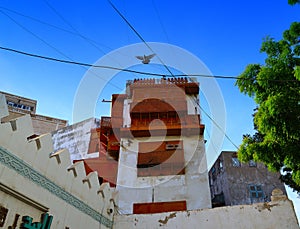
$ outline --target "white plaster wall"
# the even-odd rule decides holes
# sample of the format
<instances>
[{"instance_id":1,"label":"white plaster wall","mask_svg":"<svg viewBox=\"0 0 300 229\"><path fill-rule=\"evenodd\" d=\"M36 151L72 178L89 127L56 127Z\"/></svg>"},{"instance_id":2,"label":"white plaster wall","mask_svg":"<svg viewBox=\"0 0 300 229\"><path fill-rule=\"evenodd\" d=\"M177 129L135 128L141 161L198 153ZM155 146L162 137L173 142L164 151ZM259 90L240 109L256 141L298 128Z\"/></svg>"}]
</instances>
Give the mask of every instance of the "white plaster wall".
<instances>
[{"instance_id":1,"label":"white plaster wall","mask_svg":"<svg viewBox=\"0 0 300 229\"><path fill-rule=\"evenodd\" d=\"M78 209L72 206L56 196L50 193L41 187L27 180L22 176L8 168L4 167L4 171L2 172L0 177L1 183L7 185L14 191L16 191L27 197L27 199L35 202L48 208L48 213L53 216L53 221L50 228L59 229L67 227L72 228L106 228L106 227ZM27 215L33 218L33 222L40 222L41 214L46 212L16 198L12 195L9 195L2 191L0 191L0 205L10 210L9 211L3 228L7 228L13 224L14 220L15 214L19 214L18 227L20 226L23 216ZM87 185L82 185L83 187L81 196L90 194L89 189ZM101 198L99 195L98 200L94 197L93 201L101 204ZM98 208L99 213L104 211L100 208ZM83 201L86 198L82 198Z\"/></svg>"},{"instance_id":2,"label":"white plaster wall","mask_svg":"<svg viewBox=\"0 0 300 229\"><path fill-rule=\"evenodd\" d=\"M133 101L130 99L126 99L124 100L123 113L123 127L128 126L126 127L130 127L131 125L130 110L130 103Z\"/></svg>"},{"instance_id":3,"label":"white plaster wall","mask_svg":"<svg viewBox=\"0 0 300 229\"><path fill-rule=\"evenodd\" d=\"M122 139L122 146L120 150L118 175L116 188L119 193L119 200L118 205L120 213L125 214L133 214L133 203L157 202L187 200L187 210L206 208L211 208L210 194L204 144L202 137L195 136L185 137L187 136L177 137L165 136L163 140L162 137L139 138L131 139L131 145L126 144L128 139ZM184 149L186 166L186 175L164 176L137 177L137 164L138 148L139 142L171 141L172 140L182 140ZM149 149L150 152L155 149Z\"/></svg>"},{"instance_id":4,"label":"white plaster wall","mask_svg":"<svg viewBox=\"0 0 300 229\"><path fill-rule=\"evenodd\" d=\"M89 158L94 157L99 157L99 152L92 153L88 154L89 145L90 141L91 133L91 129L99 127L99 120L95 118L91 118L81 122L71 125L56 131L52 132L53 145L55 151L62 149L68 149L70 153L71 160L76 160Z\"/></svg>"},{"instance_id":5,"label":"white plaster wall","mask_svg":"<svg viewBox=\"0 0 300 229\"><path fill-rule=\"evenodd\" d=\"M178 212L173 212L156 214L126 215L116 215L114 219L114 229L127 229L140 228L145 229L168 228L172 229L179 228L185 228L194 229L203 228L222 229L226 228L243 229L284 229L298 229L299 227L292 203L290 200L282 200L268 203L263 203L251 205L245 205L198 210Z\"/></svg>"},{"instance_id":6,"label":"white plaster wall","mask_svg":"<svg viewBox=\"0 0 300 229\"><path fill-rule=\"evenodd\" d=\"M5 117L9 115L9 113L8 108L6 104L6 100L5 95L0 93L0 117Z\"/></svg>"},{"instance_id":7,"label":"white plaster wall","mask_svg":"<svg viewBox=\"0 0 300 229\"><path fill-rule=\"evenodd\" d=\"M86 174L84 167L83 162L79 162L72 165L68 150L59 150L53 154L53 146L50 134L40 136L36 138L27 140L33 133L32 123L29 114L5 123L0 123L0 205L5 208L9 209L7 219L3 227L7 228L13 224L14 214L27 215L33 218L33 222L39 222L41 212L47 212L54 217L51 228L55 229L68 227L71 228L106 228L106 225L112 225L114 210L115 194L110 188L108 183L105 183L100 186L96 172ZM0 108L7 105L0 96ZM5 116L5 112L0 112L0 119ZM21 217L18 222L17 228L19 228L21 223ZM108 223L104 224L100 224L101 219ZM112 208L112 213L108 212Z\"/></svg>"},{"instance_id":8,"label":"white plaster wall","mask_svg":"<svg viewBox=\"0 0 300 229\"><path fill-rule=\"evenodd\" d=\"M200 114L200 110L199 105L195 102L199 99L198 95L186 95L187 105L188 111L188 115L191 115ZM196 111L195 109L196 106Z\"/></svg>"}]
</instances>

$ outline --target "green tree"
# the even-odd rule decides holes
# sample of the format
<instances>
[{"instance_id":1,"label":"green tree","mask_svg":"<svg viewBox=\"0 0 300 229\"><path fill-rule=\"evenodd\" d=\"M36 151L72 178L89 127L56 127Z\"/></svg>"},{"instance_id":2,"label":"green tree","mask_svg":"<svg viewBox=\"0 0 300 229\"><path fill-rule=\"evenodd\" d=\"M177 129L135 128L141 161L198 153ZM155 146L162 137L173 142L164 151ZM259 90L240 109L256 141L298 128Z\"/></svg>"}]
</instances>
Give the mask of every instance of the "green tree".
<instances>
[{"instance_id":1,"label":"green tree","mask_svg":"<svg viewBox=\"0 0 300 229\"><path fill-rule=\"evenodd\" d=\"M300 3L300 0L288 0L288 2L290 5L294 5L298 3Z\"/></svg>"},{"instance_id":2,"label":"green tree","mask_svg":"<svg viewBox=\"0 0 300 229\"><path fill-rule=\"evenodd\" d=\"M279 171L282 167L285 172L281 177L282 181L300 193L300 60L300 23L294 21L289 29L284 32L281 40L277 41L269 37L265 39L261 47L261 52L266 53L265 65L255 64L250 64L238 78L236 84L241 92L254 98L257 106L253 115L254 126L256 133L252 136L248 135L244 135L243 141L238 150L238 156L240 160L245 162L250 160L261 161L272 171Z\"/></svg>"}]
</instances>

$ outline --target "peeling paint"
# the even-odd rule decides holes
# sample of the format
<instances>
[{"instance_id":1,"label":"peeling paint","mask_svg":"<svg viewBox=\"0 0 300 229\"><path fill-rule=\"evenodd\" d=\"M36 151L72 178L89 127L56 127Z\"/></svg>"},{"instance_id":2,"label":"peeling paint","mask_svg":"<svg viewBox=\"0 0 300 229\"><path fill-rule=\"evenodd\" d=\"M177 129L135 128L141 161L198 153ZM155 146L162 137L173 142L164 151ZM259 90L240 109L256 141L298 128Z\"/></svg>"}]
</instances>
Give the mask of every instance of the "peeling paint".
<instances>
[{"instance_id":1,"label":"peeling paint","mask_svg":"<svg viewBox=\"0 0 300 229\"><path fill-rule=\"evenodd\" d=\"M261 212L261 211L266 209L271 212L271 208L275 206L278 206L280 204L274 204L264 203L263 205L259 206L258 211Z\"/></svg>"},{"instance_id":2,"label":"peeling paint","mask_svg":"<svg viewBox=\"0 0 300 229\"><path fill-rule=\"evenodd\" d=\"M168 220L176 217L176 213L172 213L168 216L166 216L164 220L159 220L158 222L164 225L167 224Z\"/></svg>"},{"instance_id":3,"label":"peeling paint","mask_svg":"<svg viewBox=\"0 0 300 229\"><path fill-rule=\"evenodd\" d=\"M298 222L294 211L292 202L288 200L280 200L276 202L262 203L256 203L251 205L219 207L217 208L174 212L155 214L121 215L115 215L113 228L118 229L147 228L163 228L167 229L180 228L212 228L216 229L231 228L239 229L252 228L260 229L271 228L282 228L299 229ZM140 221L135 225L135 218Z\"/></svg>"}]
</instances>

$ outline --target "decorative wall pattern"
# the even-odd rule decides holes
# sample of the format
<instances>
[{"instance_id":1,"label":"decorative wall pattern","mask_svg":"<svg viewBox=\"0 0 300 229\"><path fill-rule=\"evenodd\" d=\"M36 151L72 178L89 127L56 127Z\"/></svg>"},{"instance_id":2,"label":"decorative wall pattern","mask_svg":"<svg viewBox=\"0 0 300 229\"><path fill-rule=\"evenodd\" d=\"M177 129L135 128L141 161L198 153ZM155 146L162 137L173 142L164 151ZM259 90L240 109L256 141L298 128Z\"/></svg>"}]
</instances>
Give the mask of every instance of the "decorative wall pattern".
<instances>
[{"instance_id":1,"label":"decorative wall pattern","mask_svg":"<svg viewBox=\"0 0 300 229\"><path fill-rule=\"evenodd\" d=\"M46 177L32 168L31 166L0 146L0 162L7 167L15 171L19 174L28 179L32 182L45 189L79 210L88 215L102 224L109 228L112 228L113 222L95 210L73 195L67 192L62 188L57 185Z\"/></svg>"}]
</instances>

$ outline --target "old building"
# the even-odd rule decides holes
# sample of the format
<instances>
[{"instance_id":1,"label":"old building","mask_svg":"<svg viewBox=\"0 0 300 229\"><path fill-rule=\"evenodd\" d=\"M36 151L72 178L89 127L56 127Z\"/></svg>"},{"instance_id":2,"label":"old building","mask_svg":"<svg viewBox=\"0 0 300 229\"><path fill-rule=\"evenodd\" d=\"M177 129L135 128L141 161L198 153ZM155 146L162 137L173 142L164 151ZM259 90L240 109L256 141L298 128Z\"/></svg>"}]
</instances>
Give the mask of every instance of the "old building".
<instances>
[{"instance_id":1,"label":"old building","mask_svg":"<svg viewBox=\"0 0 300 229\"><path fill-rule=\"evenodd\" d=\"M119 193L118 211L123 214L142 213L150 213L180 210L188 210L211 207L206 164L206 157L203 137L204 125L200 124L200 115L197 110L198 105L199 83L185 78L172 78L167 80L163 79L139 79L127 82L126 94L112 94L112 102L111 117L101 117L100 128L100 151L99 158L88 159L84 160L87 170L97 171L102 180L111 182L111 186L115 186Z\"/></svg>"},{"instance_id":2,"label":"old building","mask_svg":"<svg viewBox=\"0 0 300 229\"><path fill-rule=\"evenodd\" d=\"M117 144L111 144L111 142L107 148L107 131L112 128L110 126L111 117L102 117L101 121L96 118L90 118L52 132L52 138L55 150L68 149L70 155L70 159L75 163L79 161L83 161L87 173L95 171L98 173L100 183L107 182L109 183L111 187L115 187L116 183L118 164L118 157L114 156L112 149L118 147ZM102 135L99 135L101 131ZM111 134L110 138L112 138Z\"/></svg>"},{"instance_id":3,"label":"old building","mask_svg":"<svg viewBox=\"0 0 300 229\"><path fill-rule=\"evenodd\" d=\"M64 127L67 125L67 121L65 120L55 118L47 116L36 114L37 101L32 99L27 98L16 95L11 94L4 92L0 92L1 94L5 95L9 111L9 116L4 118L3 117L3 121L6 121L17 118L26 114L29 114L31 117L35 135L39 135L52 132L53 131Z\"/></svg>"},{"instance_id":4,"label":"old building","mask_svg":"<svg viewBox=\"0 0 300 229\"><path fill-rule=\"evenodd\" d=\"M203 127L200 123L199 115L187 109L177 113L179 117L174 119L173 109L167 115L167 120L157 118L151 120L151 111L155 110L156 104L144 99L137 104L143 104L143 110L129 108L128 104L134 103L134 84L131 96L125 98L121 96L123 103L116 101L112 103L122 105L125 116L113 112L112 118L102 118L102 129L92 136L90 142L94 145L96 136L102 131L103 135L101 146L104 150L99 153L99 158L107 158L100 163L100 170L117 174L116 188L111 188L108 183L99 184L99 177L104 175L86 169L89 163L80 161L75 163L71 163L69 152L63 149L54 152L51 134L32 137L34 133L30 114L3 121L9 115L4 95L0 96L0 228L22 228L26 229L39 228L67 229L78 228L111 228L115 229L138 228L232 228L247 229L256 228L260 229L269 228L299 228L292 202L278 189L273 190L270 202L215 208L211 209L206 163L203 145ZM194 102L188 101L191 97L190 92L194 93L188 86L198 86L186 85L189 89L182 90L188 103L187 107L193 108ZM140 134L128 117L135 117L142 123ZM115 171L108 167L102 166L114 160L119 170ZM198 116L197 122L190 122L189 117ZM129 111L138 111L142 114L135 115ZM120 118L127 121L120 126ZM141 111L150 112L146 117ZM155 158L163 156L164 161ZM159 85L164 81L154 81ZM185 164L178 165L183 159ZM160 107L164 106L161 98ZM158 113L158 117L166 115ZM150 84L149 88L157 86ZM146 154L140 157L140 153ZM166 106L168 112L170 107ZM131 212L130 214L119 214ZM143 87L147 85L138 85Z\"/></svg>"},{"instance_id":5,"label":"old building","mask_svg":"<svg viewBox=\"0 0 300 229\"><path fill-rule=\"evenodd\" d=\"M248 204L263 202L269 202L272 191L276 188L282 189L286 195L284 184L279 179L280 173L276 172L270 172L264 164L251 161L248 163L242 163L238 160L236 152L227 151L223 151L218 158L210 170L209 173L210 188L213 206L226 206Z\"/></svg>"},{"instance_id":6,"label":"old building","mask_svg":"<svg viewBox=\"0 0 300 229\"><path fill-rule=\"evenodd\" d=\"M99 130L100 126L99 119L95 118L90 118L80 122L72 124L67 126L51 132L54 148L57 151L63 149L68 149L70 154L70 158L72 161L75 160L97 157L99 156Z\"/></svg>"},{"instance_id":7,"label":"old building","mask_svg":"<svg viewBox=\"0 0 300 229\"><path fill-rule=\"evenodd\" d=\"M115 96L116 111L112 115L113 129L120 143L117 182L116 188L119 192L119 208L122 213L129 214L154 213L170 211L189 210L211 207L206 164L206 159L203 135L204 128L197 109L198 105L199 83L185 78L175 78L163 79L146 79L127 82L127 94Z\"/></svg>"}]
</instances>

